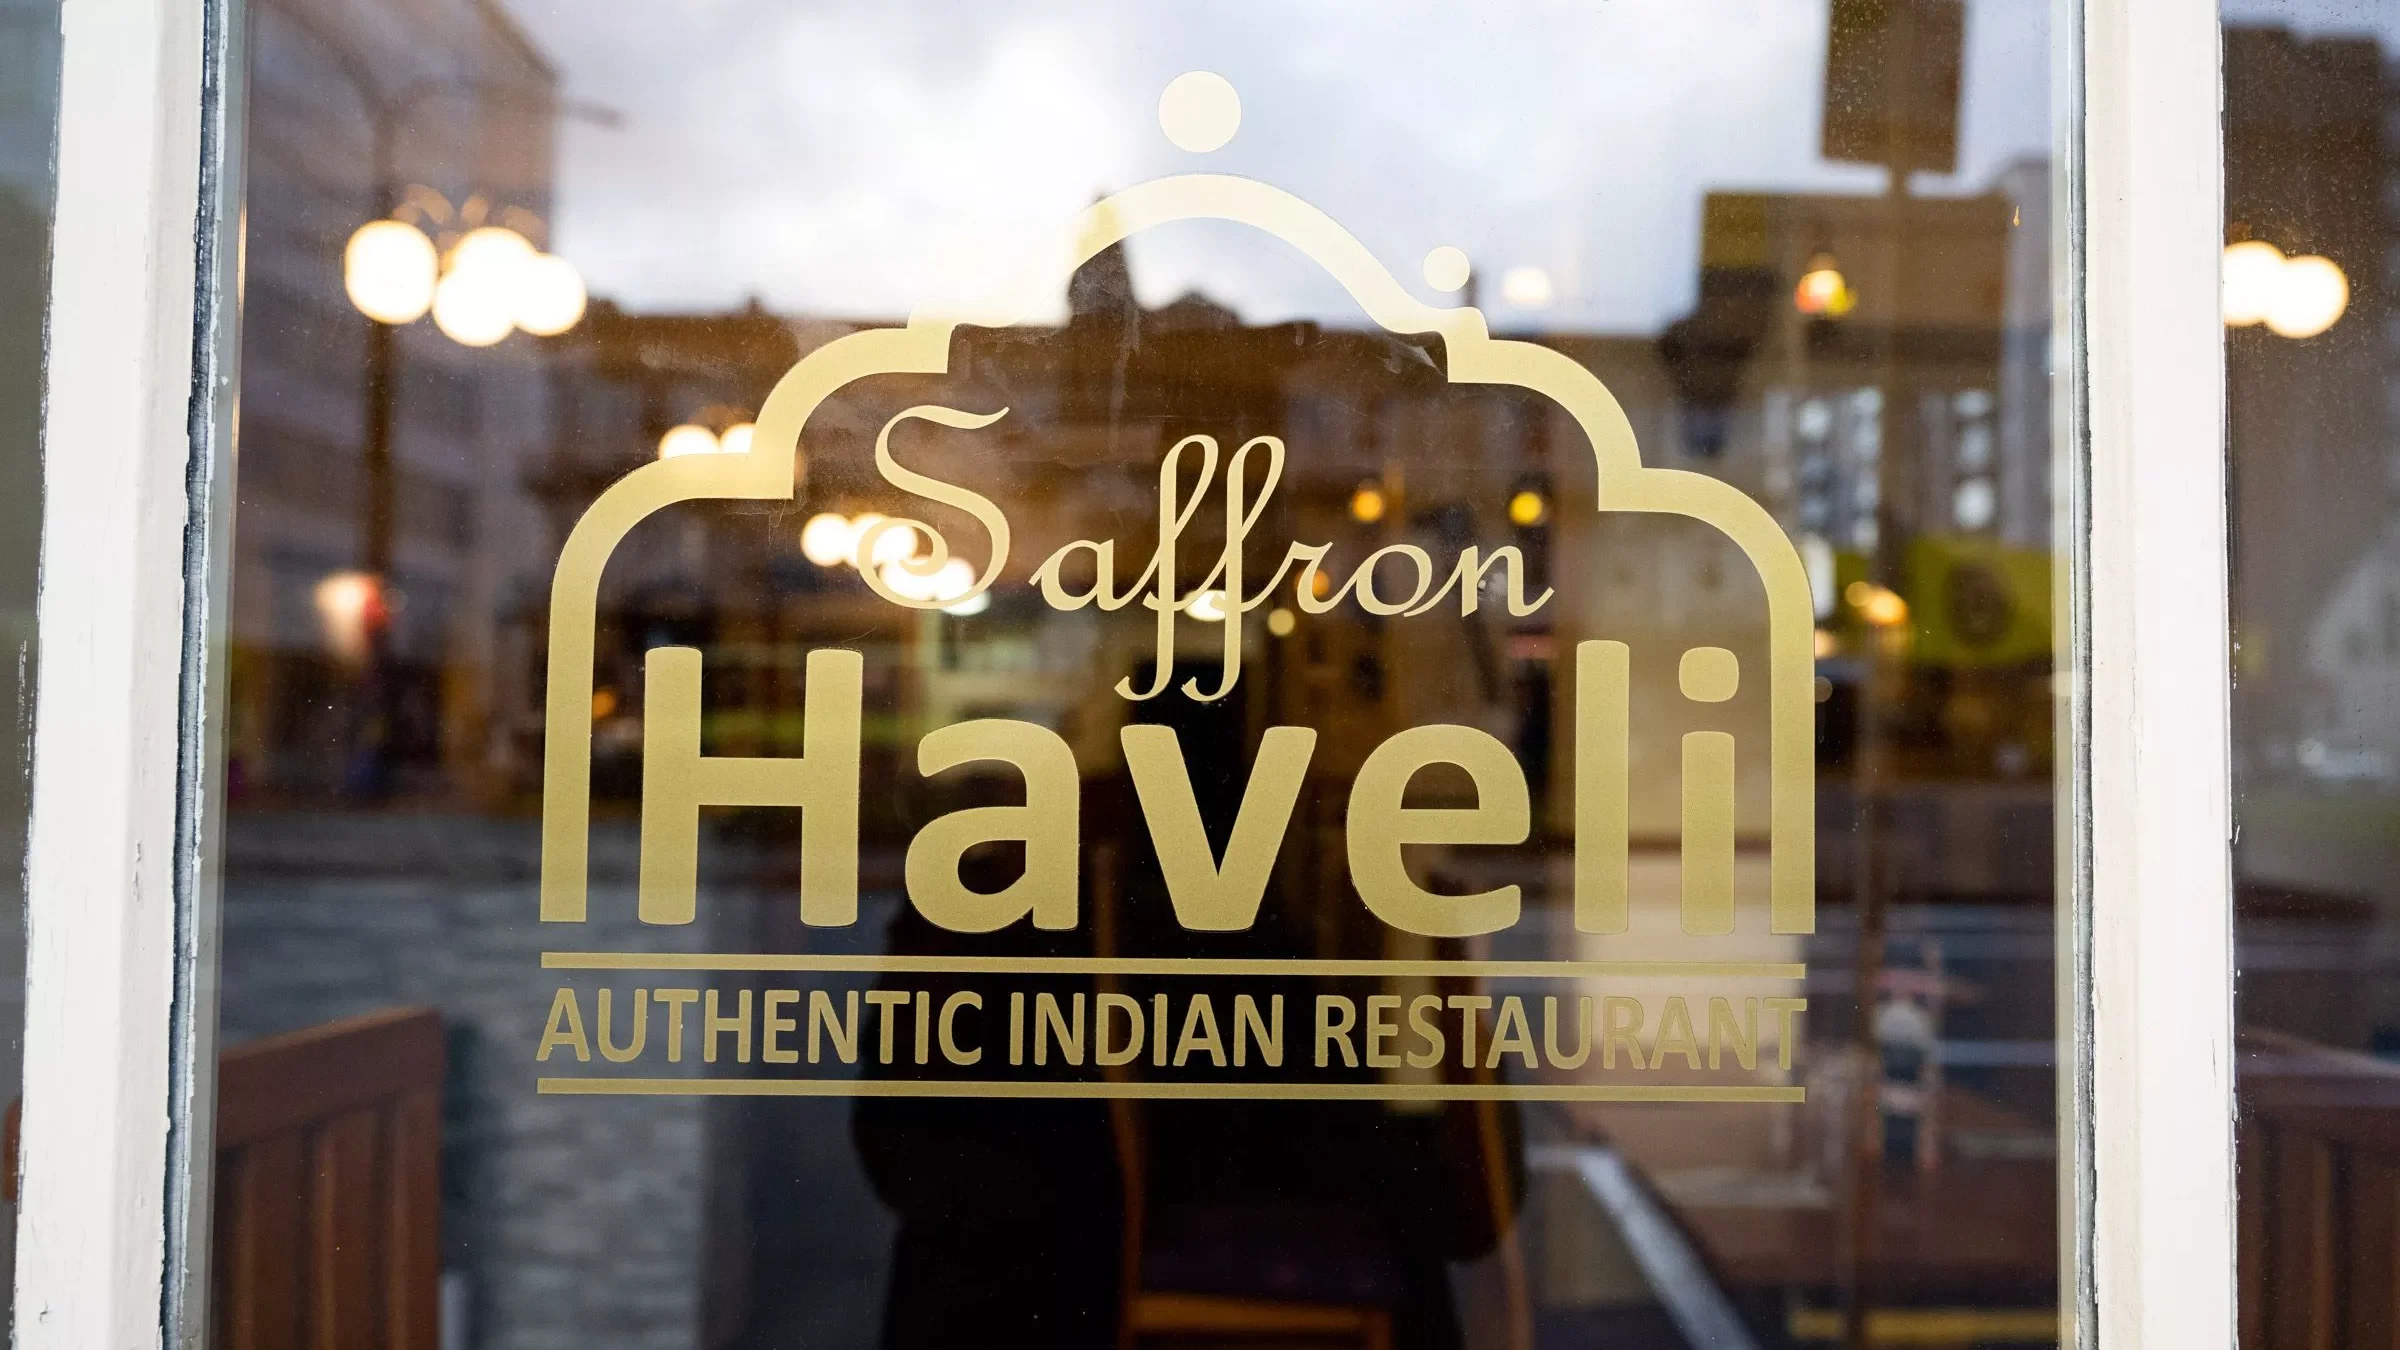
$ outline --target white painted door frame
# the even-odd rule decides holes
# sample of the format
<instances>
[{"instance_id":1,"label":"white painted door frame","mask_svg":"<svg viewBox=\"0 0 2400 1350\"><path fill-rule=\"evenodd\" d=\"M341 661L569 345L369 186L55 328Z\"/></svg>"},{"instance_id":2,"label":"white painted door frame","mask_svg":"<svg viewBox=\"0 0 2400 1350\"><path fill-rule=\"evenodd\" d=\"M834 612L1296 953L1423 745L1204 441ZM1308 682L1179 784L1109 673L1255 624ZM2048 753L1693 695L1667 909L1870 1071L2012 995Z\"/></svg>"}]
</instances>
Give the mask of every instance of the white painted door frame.
<instances>
[{"instance_id":1,"label":"white painted door frame","mask_svg":"<svg viewBox=\"0 0 2400 1350\"><path fill-rule=\"evenodd\" d=\"M237 0L65 0L57 207L46 384L44 543L29 875L29 958L16 1337L26 1350L137 1350L203 1340L207 1201L207 1141L213 1032L213 810L231 442L232 326L239 173ZM2233 1345L2230 881L2222 337L2217 306L2221 174L2218 16L2212 0L2060 0L2062 149L2072 163L2058 231L2074 261L2061 277L2060 397L2073 647L2061 735L2082 750L2062 829L2062 978L2065 1289L2071 1343L2117 1350L2205 1350Z\"/></svg>"},{"instance_id":2,"label":"white painted door frame","mask_svg":"<svg viewBox=\"0 0 2400 1350\"><path fill-rule=\"evenodd\" d=\"M64 0L57 173L42 432L44 519L27 883L28 962L14 1338L23 1350L133 1350L202 1340L209 1170L182 1161L209 1157L214 1023L211 871L216 714L228 506L238 205L238 73L232 0Z\"/></svg>"},{"instance_id":3,"label":"white painted door frame","mask_svg":"<svg viewBox=\"0 0 2400 1350\"><path fill-rule=\"evenodd\" d=\"M2088 997L2070 1010L2088 1033L2079 1073L2085 1133L2061 1158L2088 1152L2089 1172L2075 1177L2089 1202L2088 1283L2072 1291L2085 1345L2202 1350L2235 1345L2231 869L2227 481L2219 260L2223 243L2221 30L2216 0L2082 0L2080 266L2069 269L2082 317L2082 450L2087 455L2074 631L2085 661L2073 698L2087 749L2076 784L2084 822L2073 838L2074 924L2088 936Z\"/></svg>"}]
</instances>

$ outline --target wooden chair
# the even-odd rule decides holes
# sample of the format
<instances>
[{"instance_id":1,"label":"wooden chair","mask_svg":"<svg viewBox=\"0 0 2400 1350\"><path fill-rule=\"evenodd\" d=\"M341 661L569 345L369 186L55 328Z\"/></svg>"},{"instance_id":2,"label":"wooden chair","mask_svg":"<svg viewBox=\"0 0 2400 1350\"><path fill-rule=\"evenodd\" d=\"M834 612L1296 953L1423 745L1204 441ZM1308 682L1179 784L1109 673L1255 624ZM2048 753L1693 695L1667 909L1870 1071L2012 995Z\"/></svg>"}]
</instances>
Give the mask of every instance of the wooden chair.
<instances>
[{"instance_id":1,"label":"wooden chair","mask_svg":"<svg viewBox=\"0 0 2400 1350\"><path fill-rule=\"evenodd\" d=\"M1392 1335L1389 1311L1377 1306L1154 1290L1143 1287L1144 1255L1150 1215L1147 1199L1147 1156L1140 1101L1113 1098L1108 1105L1123 1183L1122 1312L1120 1347L1133 1350L1154 1339L1175 1338L1306 1340L1370 1350L1390 1350Z\"/></svg>"},{"instance_id":2,"label":"wooden chair","mask_svg":"<svg viewBox=\"0 0 2400 1350\"><path fill-rule=\"evenodd\" d=\"M442 1020L429 1008L397 1008L253 1042L224 1053L218 1067L211 1307L212 1344L250 1350L435 1350L439 1343L439 1150L446 1049ZM16 1156L20 1104L13 1101L6 1110L6 1157ZM16 1167L10 1166L6 1198L14 1202Z\"/></svg>"}]
</instances>

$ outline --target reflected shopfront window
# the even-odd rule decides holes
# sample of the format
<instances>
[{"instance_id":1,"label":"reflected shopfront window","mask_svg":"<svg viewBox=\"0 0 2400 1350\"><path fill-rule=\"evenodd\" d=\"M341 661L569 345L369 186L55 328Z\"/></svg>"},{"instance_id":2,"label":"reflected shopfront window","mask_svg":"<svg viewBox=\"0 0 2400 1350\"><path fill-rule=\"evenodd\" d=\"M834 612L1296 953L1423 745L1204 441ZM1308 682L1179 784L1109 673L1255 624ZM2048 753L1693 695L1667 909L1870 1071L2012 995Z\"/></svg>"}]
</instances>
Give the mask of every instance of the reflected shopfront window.
<instances>
[{"instance_id":1,"label":"reflected shopfront window","mask_svg":"<svg viewBox=\"0 0 2400 1350\"><path fill-rule=\"evenodd\" d=\"M346 1344L1543 1346L2056 1342L2051 36L2041 6L1836 0L1592 10L1006 6L734 12L472 3L388 14L336 0L263 0L250 18L250 182L227 744L214 1320L229 1344L280 1344L316 1327Z\"/></svg>"}]
</instances>

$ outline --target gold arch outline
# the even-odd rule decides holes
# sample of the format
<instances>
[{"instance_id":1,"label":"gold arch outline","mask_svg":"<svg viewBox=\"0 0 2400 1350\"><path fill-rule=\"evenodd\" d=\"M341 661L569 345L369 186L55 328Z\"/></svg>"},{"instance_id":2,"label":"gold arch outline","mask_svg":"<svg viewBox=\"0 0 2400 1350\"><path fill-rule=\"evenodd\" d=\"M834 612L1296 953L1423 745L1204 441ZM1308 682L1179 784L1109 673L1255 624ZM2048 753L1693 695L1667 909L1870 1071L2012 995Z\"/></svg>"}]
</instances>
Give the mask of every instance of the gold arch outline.
<instances>
[{"instance_id":1,"label":"gold arch outline","mask_svg":"<svg viewBox=\"0 0 2400 1350\"><path fill-rule=\"evenodd\" d=\"M1363 244L1329 216L1286 190L1239 176L1187 173L1139 183L1092 205L1057 235L1052 258L1028 268L997 295L943 314L920 308L904 326L847 334L807 355L779 380L760 410L750 450L742 455L686 456L649 462L607 488L571 530L553 577L546 712L541 919L582 922L587 908L592 683L598 586L607 559L634 525L664 507L689 500L789 498L801 429L826 397L872 374L946 374L954 331L961 326L1004 328L1024 323L1089 257L1141 231L1178 220L1212 219L1252 226L1294 247L1328 271L1378 324L1395 334L1439 334L1452 383L1519 386L1566 408L1590 441L1597 461L1599 510L1676 514L1712 525L1742 549L1764 582L1769 610L1770 818L1770 930L1778 934L1814 932L1814 700L1813 611L1806 573L1797 551L1766 509L1731 484L1702 474L1642 466L1635 436L1622 408L1598 377L1562 353L1531 343L1494 338L1476 307L1430 307L1411 296Z\"/></svg>"}]
</instances>

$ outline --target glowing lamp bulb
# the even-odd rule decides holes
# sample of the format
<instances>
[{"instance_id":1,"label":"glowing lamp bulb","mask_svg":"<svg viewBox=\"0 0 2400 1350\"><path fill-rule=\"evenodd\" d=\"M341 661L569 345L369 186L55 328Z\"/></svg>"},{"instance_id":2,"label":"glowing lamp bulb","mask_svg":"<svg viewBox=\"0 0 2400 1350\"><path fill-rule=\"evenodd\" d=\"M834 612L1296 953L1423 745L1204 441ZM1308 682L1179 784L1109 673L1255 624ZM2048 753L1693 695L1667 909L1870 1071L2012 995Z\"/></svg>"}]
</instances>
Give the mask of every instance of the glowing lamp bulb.
<instances>
[{"instance_id":1,"label":"glowing lamp bulb","mask_svg":"<svg viewBox=\"0 0 2400 1350\"><path fill-rule=\"evenodd\" d=\"M800 544L803 555L816 565L829 567L848 562L855 546L853 530L848 519L836 513L826 512L810 517L801 531Z\"/></svg>"},{"instance_id":2,"label":"glowing lamp bulb","mask_svg":"<svg viewBox=\"0 0 2400 1350\"><path fill-rule=\"evenodd\" d=\"M1800 313L1814 317L1840 318L1850 312L1856 305L1856 295L1830 256L1820 254L1810 260L1809 268L1799 280L1794 293L1794 306Z\"/></svg>"},{"instance_id":3,"label":"glowing lamp bulb","mask_svg":"<svg viewBox=\"0 0 2400 1350\"><path fill-rule=\"evenodd\" d=\"M2286 258L2276 246L2263 240L2247 240L2226 246L2221 257L2221 282L2223 321L2227 326L2251 327L2265 320L2277 297Z\"/></svg>"},{"instance_id":4,"label":"glowing lamp bulb","mask_svg":"<svg viewBox=\"0 0 2400 1350\"><path fill-rule=\"evenodd\" d=\"M687 423L672 428L662 435L658 449L658 456L661 460L717 453L720 447L717 437L702 426Z\"/></svg>"},{"instance_id":5,"label":"glowing lamp bulb","mask_svg":"<svg viewBox=\"0 0 2400 1350\"><path fill-rule=\"evenodd\" d=\"M444 276L435 289L432 312L436 325L447 337L467 347L488 347L502 340L514 329L513 308L506 288L493 282L487 273L453 271Z\"/></svg>"},{"instance_id":6,"label":"glowing lamp bulb","mask_svg":"<svg viewBox=\"0 0 2400 1350\"><path fill-rule=\"evenodd\" d=\"M570 261L552 254L538 254L518 261L514 284L516 299L514 319L517 326L534 335L548 337L565 333L583 316L588 298L580 273Z\"/></svg>"},{"instance_id":7,"label":"glowing lamp bulb","mask_svg":"<svg viewBox=\"0 0 2400 1350\"><path fill-rule=\"evenodd\" d=\"M1349 503L1349 512L1353 519L1361 523L1371 524L1380 520L1386 512L1387 502L1384 492L1376 485L1370 483L1360 485L1354 492Z\"/></svg>"},{"instance_id":8,"label":"glowing lamp bulb","mask_svg":"<svg viewBox=\"0 0 2400 1350\"><path fill-rule=\"evenodd\" d=\"M378 322L395 325L412 323L433 306L440 262L433 242L417 227L398 220L375 220L359 227L350 237L344 249L344 286L349 299L361 313Z\"/></svg>"},{"instance_id":9,"label":"glowing lamp bulb","mask_svg":"<svg viewBox=\"0 0 2400 1350\"><path fill-rule=\"evenodd\" d=\"M513 283L538 255L530 242L515 230L500 226L484 226L469 231L453 245L445 262L448 273L484 273L496 281Z\"/></svg>"},{"instance_id":10,"label":"glowing lamp bulb","mask_svg":"<svg viewBox=\"0 0 2400 1350\"><path fill-rule=\"evenodd\" d=\"M2282 337L2299 339L2313 337L2329 329L2345 313L2349 299L2349 282L2340 267L2328 258L2312 255L2290 257L2283 264L2274 297L2265 314L2266 327Z\"/></svg>"}]
</instances>

